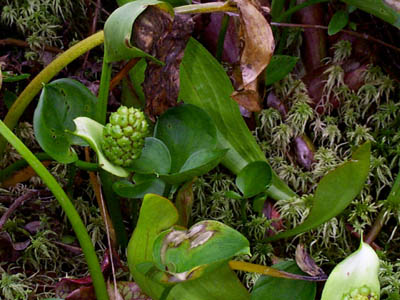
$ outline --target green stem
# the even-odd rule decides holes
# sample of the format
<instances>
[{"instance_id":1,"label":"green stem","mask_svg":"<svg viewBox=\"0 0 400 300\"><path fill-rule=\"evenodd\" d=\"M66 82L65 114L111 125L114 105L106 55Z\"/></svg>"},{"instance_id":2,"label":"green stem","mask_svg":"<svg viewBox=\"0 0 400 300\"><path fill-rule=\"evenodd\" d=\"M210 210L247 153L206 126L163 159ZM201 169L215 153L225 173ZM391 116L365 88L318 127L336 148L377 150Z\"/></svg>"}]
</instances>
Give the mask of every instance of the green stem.
<instances>
[{"instance_id":1,"label":"green stem","mask_svg":"<svg viewBox=\"0 0 400 300\"><path fill-rule=\"evenodd\" d=\"M165 300L167 299L170 292L174 286L175 285L173 285L169 286L165 287L165 288L162 293L160 297L160 300Z\"/></svg>"},{"instance_id":2,"label":"green stem","mask_svg":"<svg viewBox=\"0 0 400 300\"><path fill-rule=\"evenodd\" d=\"M304 2L289 9L284 13L279 16L276 21L277 22L281 22L294 13L298 11L303 8L316 4L325 2L329 2L331 0L310 0L305 2Z\"/></svg>"},{"instance_id":3,"label":"green stem","mask_svg":"<svg viewBox=\"0 0 400 300\"><path fill-rule=\"evenodd\" d=\"M180 14L188 14L201 13L222 12L238 12L238 10L236 6L233 2L229 1L225 1L227 2L214 2L198 4L187 5L174 8L174 12Z\"/></svg>"},{"instance_id":4,"label":"green stem","mask_svg":"<svg viewBox=\"0 0 400 300\"><path fill-rule=\"evenodd\" d=\"M31 166L41 178L55 196L67 216L78 239L88 265L89 271L91 275L97 299L102 300L109 300L108 295L104 279L96 253L87 231L79 215L68 197L55 179L35 156L12 132L1 120L0 122L0 133L22 156Z\"/></svg>"},{"instance_id":5,"label":"green stem","mask_svg":"<svg viewBox=\"0 0 400 300\"><path fill-rule=\"evenodd\" d=\"M229 19L230 19L229 15L225 14L224 15L221 24L220 32L219 33L217 42L216 59L219 61L221 61L222 56L224 47L224 44L225 38L229 23Z\"/></svg>"},{"instance_id":6,"label":"green stem","mask_svg":"<svg viewBox=\"0 0 400 300\"><path fill-rule=\"evenodd\" d=\"M26 108L33 99L40 91L44 83L47 83L65 67L74 60L91 49L103 43L104 39L104 32L100 31L73 46L59 56L54 60L33 79L23 91L12 105L3 122L11 129L15 127ZM0 137L0 157L3 155L6 144L4 138Z\"/></svg>"},{"instance_id":7,"label":"green stem","mask_svg":"<svg viewBox=\"0 0 400 300\"><path fill-rule=\"evenodd\" d=\"M98 96L98 100L97 107L98 116L97 121L102 124L104 125L106 122L106 117L108 100L110 85L111 76L112 71L112 67L111 63L108 63L103 59L102 71ZM106 55L106 51L104 51L104 58Z\"/></svg>"},{"instance_id":8,"label":"green stem","mask_svg":"<svg viewBox=\"0 0 400 300\"><path fill-rule=\"evenodd\" d=\"M386 202L388 205L388 207L383 207L371 228L369 232L364 240L366 243L371 244L376 238L380 232L383 226L389 217L390 208L394 206L398 206L400 202L400 172L396 178L388 197L387 196Z\"/></svg>"}]
</instances>

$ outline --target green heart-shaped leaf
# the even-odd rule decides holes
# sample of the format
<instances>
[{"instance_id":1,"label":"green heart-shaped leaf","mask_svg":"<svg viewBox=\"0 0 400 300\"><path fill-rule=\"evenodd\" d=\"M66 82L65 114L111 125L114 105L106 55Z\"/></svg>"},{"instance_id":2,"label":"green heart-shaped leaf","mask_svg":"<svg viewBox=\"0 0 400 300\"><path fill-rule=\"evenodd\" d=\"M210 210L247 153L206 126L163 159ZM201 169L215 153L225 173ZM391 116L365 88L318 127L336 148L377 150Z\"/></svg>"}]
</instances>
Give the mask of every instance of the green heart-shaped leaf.
<instances>
[{"instance_id":1,"label":"green heart-shaped leaf","mask_svg":"<svg viewBox=\"0 0 400 300\"><path fill-rule=\"evenodd\" d=\"M189 180L193 178L204 174L208 172L217 166L221 161L224 157L227 151L226 148L222 150L201 150L194 153L190 156L179 171L179 172L166 175L161 175L160 178L164 180L170 184L176 184L184 182Z\"/></svg>"},{"instance_id":2,"label":"green heart-shaped leaf","mask_svg":"<svg viewBox=\"0 0 400 300\"><path fill-rule=\"evenodd\" d=\"M166 145L160 140L152 137L145 138L145 144L141 154L139 158L133 161L132 165L127 169L143 174L167 174L171 167L171 158L170 153Z\"/></svg>"},{"instance_id":3,"label":"green heart-shaped leaf","mask_svg":"<svg viewBox=\"0 0 400 300\"><path fill-rule=\"evenodd\" d=\"M135 184L132 183L132 182L125 180L118 181L113 184L113 190L120 196L125 198L142 199L145 195L150 193L155 194L162 195L164 191L165 187L165 183L161 180L156 178L154 178Z\"/></svg>"},{"instance_id":4,"label":"green heart-shaped leaf","mask_svg":"<svg viewBox=\"0 0 400 300\"><path fill-rule=\"evenodd\" d=\"M158 62L160 61L131 44L133 24L138 16L150 5L155 5L168 12L173 16L174 15L173 8L167 3L155 0L135 0L137 1L130 2L122 6L114 11L107 20L104 26L104 31L105 39L104 43L105 47L105 51L104 58L107 63L138 57L146 57Z\"/></svg>"},{"instance_id":5,"label":"green heart-shaped leaf","mask_svg":"<svg viewBox=\"0 0 400 300\"><path fill-rule=\"evenodd\" d=\"M153 257L158 267L162 270L172 273L181 273L191 271L195 268L229 260L233 256L241 254L250 254L249 249L249 242L242 234L222 223L215 221L203 221L192 226L189 230L175 229L168 230L160 234L155 240L153 250Z\"/></svg>"},{"instance_id":6,"label":"green heart-shaped leaf","mask_svg":"<svg viewBox=\"0 0 400 300\"><path fill-rule=\"evenodd\" d=\"M76 161L78 158L75 152L71 147L72 144L82 144L82 140L65 131L75 131L75 125L73 121L76 117L83 116L94 118L96 113L96 107L97 99L86 87L77 81L67 78L54 81L44 86L36 109L34 113L33 125L36 138L43 150L56 160L62 163L70 163Z\"/></svg>"},{"instance_id":7,"label":"green heart-shaped leaf","mask_svg":"<svg viewBox=\"0 0 400 300\"><path fill-rule=\"evenodd\" d=\"M147 194L144 198L136 228L128 246L127 255L129 268L133 276L135 281L145 293L155 300L160 299L165 287L158 282L151 280L151 276L146 276L143 272L154 266L153 253L153 248L155 240L160 233L169 228L178 222L178 212L171 202L167 199L157 195L151 194ZM177 284L171 291L167 299L170 300L185 299L196 300L249 300L249 295L247 291L237 278L234 272L230 270L226 262L216 271L192 281L187 281Z\"/></svg>"},{"instance_id":8,"label":"green heart-shaped leaf","mask_svg":"<svg viewBox=\"0 0 400 300\"><path fill-rule=\"evenodd\" d=\"M104 126L97 122L89 118L84 117L80 117L73 120L76 126L76 130L72 133L84 139L91 147L96 153L98 158L98 162L101 167L102 168L110 173L120 177L127 177L129 174L129 172L123 168L112 163L105 157L101 149L101 142L103 138L103 130Z\"/></svg>"},{"instance_id":9,"label":"green heart-shaped leaf","mask_svg":"<svg viewBox=\"0 0 400 300\"><path fill-rule=\"evenodd\" d=\"M164 142L170 153L172 159L170 172L175 173L179 172L190 156L200 150L214 150L216 147L216 129L213 122L206 112L196 106L186 104L169 109L159 118L155 128L155 132L154 136Z\"/></svg>"},{"instance_id":10,"label":"green heart-shaped leaf","mask_svg":"<svg viewBox=\"0 0 400 300\"><path fill-rule=\"evenodd\" d=\"M236 184L239 189L242 193L245 198L250 198L260 193L265 191L269 186L271 182L272 178L272 171L270 166L266 162L262 161L256 161L249 164L241 170L236 178Z\"/></svg>"}]
</instances>

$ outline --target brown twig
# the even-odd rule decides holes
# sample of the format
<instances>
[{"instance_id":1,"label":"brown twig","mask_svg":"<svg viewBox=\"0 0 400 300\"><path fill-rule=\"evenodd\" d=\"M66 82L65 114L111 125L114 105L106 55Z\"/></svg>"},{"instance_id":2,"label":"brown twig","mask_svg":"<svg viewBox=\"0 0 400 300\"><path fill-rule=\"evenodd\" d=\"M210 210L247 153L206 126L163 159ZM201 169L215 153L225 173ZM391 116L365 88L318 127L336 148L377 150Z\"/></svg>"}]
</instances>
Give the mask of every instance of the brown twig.
<instances>
[{"instance_id":1,"label":"brown twig","mask_svg":"<svg viewBox=\"0 0 400 300\"><path fill-rule=\"evenodd\" d=\"M29 43L24 41L12 38L7 38L5 39L1 39L0 42L0 46L5 46L10 45L14 46L23 47L27 48L30 47ZM46 51L56 53L60 53L64 52L64 51L56 47L49 46L45 46L42 48Z\"/></svg>"},{"instance_id":2,"label":"brown twig","mask_svg":"<svg viewBox=\"0 0 400 300\"><path fill-rule=\"evenodd\" d=\"M386 209L382 209L380 212L371 228L371 229L367 235L364 240L366 243L371 244L375 240L382 228L385 223L388 216L389 215L387 210Z\"/></svg>"},{"instance_id":3,"label":"brown twig","mask_svg":"<svg viewBox=\"0 0 400 300\"><path fill-rule=\"evenodd\" d=\"M400 52L400 48L385 42L381 40L371 36L365 33L359 33L354 31L348 30L342 30L342 32L355 36L362 39L369 40L387 47L398 52ZM327 30L328 26L319 25L303 24L280 23L277 22L271 22L271 26L284 27L306 28L321 29Z\"/></svg>"},{"instance_id":4,"label":"brown twig","mask_svg":"<svg viewBox=\"0 0 400 300\"><path fill-rule=\"evenodd\" d=\"M6 222L7 220L16 209L26 201L38 194L38 191L36 190L30 190L30 191L23 195L19 197L15 200L13 202L7 210L2 216L0 219L0 231Z\"/></svg>"},{"instance_id":5,"label":"brown twig","mask_svg":"<svg viewBox=\"0 0 400 300\"><path fill-rule=\"evenodd\" d=\"M110 90L113 90L118 84L128 73L136 64L139 60L139 58L134 58L130 60L129 60L127 64L119 71L111 81L110 84Z\"/></svg>"},{"instance_id":6,"label":"brown twig","mask_svg":"<svg viewBox=\"0 0 400 300\"><path fill-rule=\"evenodd\" d=\"M89 31L89 36L95 33L98 17L100 13L101 5L101 0L97 0L97 2L95 6L95 9L92 22L91 27ZM91 51L87 51L84 57L83 68L84 70L86 67L87 63L90 52Z\"/></svg>"},{"instance_id":7,"label":"brown twig","mask_svg":"<svg viewBox=\"0 0 400 300\"><path fill-rule=\"evenodd\" d=\"M94 191L95 195L100 211L101 215L106 227L106 230L109 231L112 246L116 249L117 247L117 242L116 233L104 202L103 200L100 183L98 178L94 172L89 171L90 181ZM85 160L90 163L90 158L89 149L88 147L85 147Z\"/></svg>"}]
</instances>

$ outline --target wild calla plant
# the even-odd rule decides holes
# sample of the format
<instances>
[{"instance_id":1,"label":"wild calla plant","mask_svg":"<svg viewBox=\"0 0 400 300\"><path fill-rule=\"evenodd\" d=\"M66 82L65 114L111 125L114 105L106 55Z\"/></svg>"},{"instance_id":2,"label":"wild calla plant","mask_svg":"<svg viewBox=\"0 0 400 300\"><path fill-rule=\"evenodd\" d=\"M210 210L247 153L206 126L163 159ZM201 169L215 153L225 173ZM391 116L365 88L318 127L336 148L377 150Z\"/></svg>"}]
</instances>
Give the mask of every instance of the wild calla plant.
<instances>
[{"instance_id":1,"label":"wild calla plant","mask_svg":"<svg viewBox=\"0 0 400 300\"><path fill-rule=\"evenodd\" d=\"M380 285L378 277L379 267L379 259L374 250L365 242L361 241L359 249L353 253L335 267L331 273L324 287L321 300L378 300L380 296Z\"/></svg>"}]
</instances>

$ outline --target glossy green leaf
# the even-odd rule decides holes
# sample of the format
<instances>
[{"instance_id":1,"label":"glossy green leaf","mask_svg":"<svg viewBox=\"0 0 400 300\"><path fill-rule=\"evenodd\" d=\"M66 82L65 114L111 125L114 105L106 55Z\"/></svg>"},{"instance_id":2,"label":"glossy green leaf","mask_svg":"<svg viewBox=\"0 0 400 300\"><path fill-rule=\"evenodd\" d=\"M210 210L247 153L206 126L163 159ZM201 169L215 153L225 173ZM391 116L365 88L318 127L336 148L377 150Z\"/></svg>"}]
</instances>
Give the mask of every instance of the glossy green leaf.
<instances>
[{"instance_id":1,"label":"glossy green leaf","mask_svg":"<svg viewBox=\"0 0 400 300\"><path fill-rule=\"evenodd\" d=\"M83 116L94 118L96 113L95 109L97 100L95 96L83 84L71 79L66 78L54 81L44 86L36 109L34 113L34 118L33 123L36 138L43 150L56 160L63 163L70 163L76 161L78 158L75 152L71 147L72 144L81 144L82 140L65 131L75 131L75 126L73 121L76 117Z\"/></svg>"},{"instance_id":2,"label":"glossy green leaf","mask_svg":"<svg viewBox=\"0 0 400 300\"><path fill-rule=\"evenodd\" d=\"M153 0L138 0L127 3L114 11L107 20L104 26L104 32L105 38L104 43L105 49L104 58L107 63L138 57L146 57L158 62L158 60L131 44L132 36L132 31L133 25L137 17L150 5L155 5L173 15L173 9L169 4L161 1Z\"/></svg>"},{"instance_id":3,"label":"glossy green leaf","mask_svg":"<svg viewBox=\"0 0 400 300\"><path fill-rule=\"evenodd\" d=\"M164 180L170 184L176 184L184 182L190 180L196 176L200 176L210 171L218 165L224 157L227 151L228 150L205 150L203 149L192 154L187 160L182 167L178 172L166 175L161 175L160 178Z\"/></svg>"},{"instance_id":4,"label":"glossy green leaf","mask_svg":"<svg viewBox=\"0 0 400 300\"><path fill-rule=\"evenodd\" d=\"M99 165L106 171L119 177L127 177L129 174L129 172L123 168L112 163L105 157L101 149L101 141L103 137L102 133L104 126L97 122L89 118L85 117L79 117L73 120L76 126L76 130L72 133L80 137L86 141L96 153L97 155Z\"/></svg>"},{"instance_id":5,"label":"glossy green leaf","mask_svg":"<svg viewBox=\"0 0 400 300\"><path fill-rule=\"evenodd\" d=\"M388 5L385 5L383 0L341 0L350 5L352 5L358 8L378 17L379 18L400 29L400 12L396 11Z\"/></svg>"},{"instance_id":6,"label":"glossy green leaf","mask_svg":"<svg viewBox=\"0 0 400 300\"><path fill-rule=\"evenodd\" d=\"M371 147L370 143L365 143L356 150L350 160L329 173L321 179L314 194L313 203L310 213L306 220L297 227L276 235L267 239L269 241L288 237L313 229L341 213L360 192L364 185L369 173L370 163L370 153Z\"/></svg>"},{"instance_id":7,"label":"glossy green leaf","mask_svg":"<svg viewBox=\"0 0 400 300\"><path fill-rule=\"evenodd\" d=\"M340 10L335 12L330 21L328 27L328 35L333 35L345 28L349 21L349 17L348 12L343 10Z\"/></svg>"},{"instance_id":8,"label":"glossy green leaf","mask_svg":"<svg viewBox=\"0 0 400 300\"><path fill-rule=\"evenodd\" d=\"M159 118L155 128L154 136L165 143L170 153L172 159L170 172L173 173L179 172L191 155L200 150L214 150L216 147L216 128L209 116L201 109L193 105L182 105L170 109L167 111Z\"/></svg>"},{"instance_id":9,"label":"glossy green leaf","mask_svg":"<svg viewBox=\"0 0 400 300\"><path fill-rule=\"evenodd\" d=\"M166 174L170 171L171 165L171 156L169 151L166 145L160 140L152 137L145 138L145 144L141 154L139 158L135 160L132 164L128 169L139 173L146 174Z\"/></svg>"},{"instance_id":10,"label":"glossy green leaf","mask_svg":"<svg viewBox=\"0 0 400 300\"><path fill-rule=\"evenodd\" d=\"M214 122L217 128L217 132L218 148L229 150L222 162L229 169L236 174L249 163L255 161L267 161L264 155L248 128L241 115L238 104L229 97L233 91L232 85L222 66L216 60L200 43L193 39L190 39L186 48L183 60L180 66L180 90L179 99L204 109ZM278 199L287 199L296 194L273 173L273 177L271 186L268 191L271 197Z\"/></svg>"},{"instance_id":11,"label":"glossy green leaf","mask_svg":"<svg viewBox=\"0 0 400 300\"><path fill-rule=\"evenodd\" d=\"M175 207L168 199L152 194L147 194L144 198L136 228L128 246L128 265L136 283L140 286L142 290L154 300L159 300L165 287L147 277L139 270L141 265L145 263L151 266L153 263L153 249L154 241L160 233L177 223L178 219L178 214ZM197 300L249 300L249 294L237 278L233 271L232 272L226 263L216 272L211 273L207 276L191 281L180 283L173 288L167 298L169 300L180 300L184 299Z\"/></svg>"},{"instance_id":12,"label":"glossy green leaf","mask_svg":"<svg viewBox=\"0 0 400 300\"><path fill-rule=\"evenodd\" d=\"M266 76L265 83L267 86L272 84L286 77L293 69L297 63L297 61L300 59L297 57L285 55L273 55L269 64L266 69Z\"/></svg>"},{"instance_id":13,"label":"glossy green leaf","mask_svg":"<svg viewBox=\"0 0 400 300\"><path fill-rule=\"evenodd\" d=\"M153 178L139 183L134 184L128 180L124 180L118 181L113 184L113 189L117 195L125 198L142 199L145 195L150 193L155 194L162 195L164 191L165 187L165 182L157 178Z\"/></svg>"},{"instance_id":14,"label":"glossy green leaf","mask_svg":"<svg viewBox=\"0 0 400 300\"><path fill-rule=\"evenodd\" d=\"M265 191L271 183L272 175L272 171L270 166L264 161L257 161L250 163L244 168L240 171L236 178L236 184L239 189L242 193L245 198L249 198L254 196L260 193Z\"/></svg>"},{"instance_id":15,"label":"glossy green leaf","mask_svg":"<svg viewBox=\"0 0 400 300\"><path fill-rule=\"evenodd\" d=\"M170 229L160 234L155 240L153 250L153 258L159 268L172 273L179 273L188 272L187 275L195 268L202 267L222 261L227 261L233 257L240 254L250 254L248 240L241 234L237 231L222 223L215 221L203 221L194 225L188 230L183 230L179 228Z\"/></svg>"},{"instance_id":16,"label":"glossy green leaf","mask_svg":"<svg viewBox=\"0 0 400 300\"><path fill-rule=\"evenodd\" d=\"M315 299L316 293L316 283L307 281L296 280L266 276L261 276L256 283L251 294L251 300L311 300ZM273 266L274 268L291 273L305 275L293 261L284 261Z\"/></svg>"}]
</instances>

